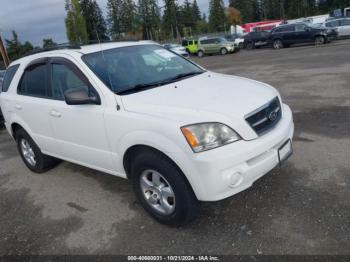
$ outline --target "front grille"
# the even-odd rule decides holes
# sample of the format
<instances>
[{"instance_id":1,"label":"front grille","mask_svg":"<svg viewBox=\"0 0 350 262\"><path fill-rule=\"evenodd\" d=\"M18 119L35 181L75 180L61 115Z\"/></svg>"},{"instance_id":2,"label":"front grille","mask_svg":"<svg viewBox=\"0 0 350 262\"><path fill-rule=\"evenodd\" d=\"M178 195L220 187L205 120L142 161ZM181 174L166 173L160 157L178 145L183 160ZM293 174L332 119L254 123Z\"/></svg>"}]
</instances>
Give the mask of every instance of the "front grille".
<instances>
[{"instance_id":1,"label":"front grille","mask_svg":"<svg viewBox=\"0 0 350 262\"><path fill-rule=\"evenodd\" d=\"M246 120L253 129L258 135L260 135L268 131L274 127L280 120L282 116L281 105L279 100L276 96L273 100L261 107L249 114L245 117Z\"/></svg>"}]
</instances>

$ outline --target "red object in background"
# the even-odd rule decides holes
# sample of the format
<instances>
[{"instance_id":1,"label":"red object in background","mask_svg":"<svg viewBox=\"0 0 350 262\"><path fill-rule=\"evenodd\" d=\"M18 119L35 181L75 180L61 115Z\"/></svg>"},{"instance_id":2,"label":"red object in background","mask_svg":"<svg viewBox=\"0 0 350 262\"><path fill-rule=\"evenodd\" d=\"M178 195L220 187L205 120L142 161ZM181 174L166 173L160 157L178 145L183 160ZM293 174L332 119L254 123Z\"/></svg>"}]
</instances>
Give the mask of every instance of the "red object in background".
<instances>
[{"instance_id":1,"label":"red object in background","mask_svg":"<svg viewBox=\"0 0 350 262\"><path fill-rule=\"evenodd\" d=\"M285 21L283 20L269 20L267 21L263 21L251 23L247 23L240 26L244 29L244 31L247 33L252 32L255 27L256 29L257 27L258 31L269 30L283 23Z\"/></svg>"}]
</instances>

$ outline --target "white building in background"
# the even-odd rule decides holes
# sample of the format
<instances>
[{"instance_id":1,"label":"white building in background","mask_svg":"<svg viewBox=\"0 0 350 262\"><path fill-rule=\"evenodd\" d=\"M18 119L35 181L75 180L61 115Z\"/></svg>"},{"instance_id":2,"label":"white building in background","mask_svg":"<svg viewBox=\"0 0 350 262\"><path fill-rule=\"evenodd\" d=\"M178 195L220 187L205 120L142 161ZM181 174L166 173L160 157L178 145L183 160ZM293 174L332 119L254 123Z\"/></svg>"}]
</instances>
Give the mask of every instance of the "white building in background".
<instances>
[{"instance_id":1,"label":"white building in background","mask_svg":"<svg viewBox=\"0 0 350 262\"><path fill-rule=\"evenodd\" d=\"M235 25L231 25L230 29L230 33L232 34L243 35L244 33L244 32L243 28L239 25L233 26Z\"/></svg>"},{"instance_id":2,"label":"white building in background","mask_svg":"<svg viewBox=\"0 0 350 262\"><path fill-rule=\"evenodd\" d=\"M306 17L290 20L286 21L289 23L307 22L314 24L319 24L323 23L330 17L329 14L324 14L326 15L322 15Z\"/></svg>"}]
</instances>

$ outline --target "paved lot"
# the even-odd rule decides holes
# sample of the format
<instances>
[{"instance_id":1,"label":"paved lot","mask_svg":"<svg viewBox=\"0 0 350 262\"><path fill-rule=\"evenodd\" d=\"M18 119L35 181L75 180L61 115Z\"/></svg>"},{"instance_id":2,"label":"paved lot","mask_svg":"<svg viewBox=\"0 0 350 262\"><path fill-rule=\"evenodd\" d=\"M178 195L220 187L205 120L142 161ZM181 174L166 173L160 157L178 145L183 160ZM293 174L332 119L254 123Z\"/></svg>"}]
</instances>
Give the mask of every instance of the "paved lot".
<instances>
[{"instance_id":1,"label":"paved lot","mask_svg":"<svg viewBox=\"0 0 350 262\"><path fill-rule=\"evenodd\" d=\"M310 46L277 50L264 49L224 56L214 56L194 60L213 71L243 76L266 82L276 87L294 111L296 130L293 158L281 168L276 168L256 183L252 188L221 202L203 204L200 217L192 224L180 229L170 228L158 224L148 217L137 202L127 181L65 162L46 174L39 175L31 173L25 168L17 154L15 144L4 131L0 135L0 254L184 254L350 254L350 84L350 41L344 41L317 48Z\"/></svg>"}]
</instances>

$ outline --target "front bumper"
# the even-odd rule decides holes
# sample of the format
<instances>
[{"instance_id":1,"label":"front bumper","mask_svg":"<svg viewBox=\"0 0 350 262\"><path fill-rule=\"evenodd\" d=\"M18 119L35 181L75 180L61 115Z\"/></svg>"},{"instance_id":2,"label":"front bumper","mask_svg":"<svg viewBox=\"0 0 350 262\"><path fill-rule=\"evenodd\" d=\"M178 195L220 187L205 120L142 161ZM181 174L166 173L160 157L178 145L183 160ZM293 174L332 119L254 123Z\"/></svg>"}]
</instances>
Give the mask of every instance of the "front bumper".
<instances>
[{"instance_id":1,"label":"front bumper","mask_svg":"<svg viewBox=\"0 0 350 262\"><path fill-rule=\"evenodd\" d=\"M243 140L212 150L196 154L193 154L193 158L189 159L184 156L177 160L181 162L181 167L186 175L199 201L217 201L229 197L242 191L250 187L258 179L267 173L277 165L279 164L278 149L284 142L293 137L294 127L291 110L287 105L283 105L283 114L281 120L272 130L258 138L250 141Z\"/></svg>"}]
</instances>

